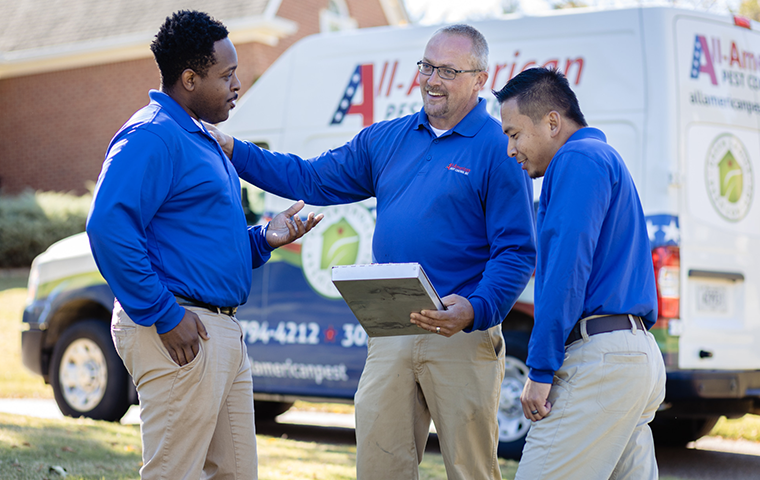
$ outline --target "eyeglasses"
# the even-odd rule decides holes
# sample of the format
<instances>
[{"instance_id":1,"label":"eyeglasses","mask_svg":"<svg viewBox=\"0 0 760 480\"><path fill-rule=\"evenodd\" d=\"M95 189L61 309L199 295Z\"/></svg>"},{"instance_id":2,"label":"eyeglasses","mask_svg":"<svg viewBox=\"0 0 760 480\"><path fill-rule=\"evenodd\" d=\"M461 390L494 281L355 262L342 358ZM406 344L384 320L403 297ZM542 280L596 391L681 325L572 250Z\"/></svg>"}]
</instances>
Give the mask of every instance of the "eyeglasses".
<instances>
[{"instance_id":1,"label":"eyeglasses","mask_svg":"<svg viewBox=\"0 0 760 480\"><path fill-rule=\"evenodd\" d=\"M437 68L439 77L446 80L454 80L457 74L464 73L472 73L483 71L478 69L472 70L457 70L452 68L439 66L434 66L428 63L420 61L417 64L419 72L423 75L430 77Z\"/></svg>"}]
</instances>

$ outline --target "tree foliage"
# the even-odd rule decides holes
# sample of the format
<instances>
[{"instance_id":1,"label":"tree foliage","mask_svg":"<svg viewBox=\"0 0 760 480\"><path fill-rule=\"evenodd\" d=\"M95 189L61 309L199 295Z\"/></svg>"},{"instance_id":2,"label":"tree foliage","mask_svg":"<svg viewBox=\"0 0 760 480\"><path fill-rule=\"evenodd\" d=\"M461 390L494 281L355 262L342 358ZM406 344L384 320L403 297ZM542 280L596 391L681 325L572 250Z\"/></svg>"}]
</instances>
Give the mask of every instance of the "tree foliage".
<instances>
[{"instance_id":1,"label":"tree foliage","mask_svg":"<svg viewBox=\"0 0 760 480\"><path fill-rule=\"evenodd\" d=\"M756 21L760 21L760 0L743 0L739 7L738 13L743 16L750 18Z\"/></svg>"}]
</instances>

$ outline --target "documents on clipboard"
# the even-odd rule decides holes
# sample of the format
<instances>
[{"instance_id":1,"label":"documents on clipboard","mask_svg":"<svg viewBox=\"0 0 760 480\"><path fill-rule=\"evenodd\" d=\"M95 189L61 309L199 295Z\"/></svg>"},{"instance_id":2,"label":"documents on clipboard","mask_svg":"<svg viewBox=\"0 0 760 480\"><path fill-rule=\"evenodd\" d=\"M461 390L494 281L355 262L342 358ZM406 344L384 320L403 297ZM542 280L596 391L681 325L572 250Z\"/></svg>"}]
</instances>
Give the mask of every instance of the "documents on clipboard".
<instances>
[{"instance_id":1,"label":"documents on clipboard","mask_svg":"<svg viewBox=\"0 0 760 480\"><path fill-rule=\"evenodd\" d=\"M435 333L421 328L410 322L410 313L425 310L446 310L441 300L419 263L392 263L390 264L371 264L336 266L332 267L332 281L366 332L370 337L425 334Z\"/></svg>"}]
</instances>

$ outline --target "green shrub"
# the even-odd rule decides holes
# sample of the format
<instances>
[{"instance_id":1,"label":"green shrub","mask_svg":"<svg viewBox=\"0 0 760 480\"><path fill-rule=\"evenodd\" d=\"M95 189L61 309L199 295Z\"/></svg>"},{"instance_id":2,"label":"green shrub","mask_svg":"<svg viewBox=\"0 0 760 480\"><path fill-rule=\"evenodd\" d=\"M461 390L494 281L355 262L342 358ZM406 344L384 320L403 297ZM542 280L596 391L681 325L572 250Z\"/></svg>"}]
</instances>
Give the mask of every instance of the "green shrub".
<instances>
[{"instance_id":1,"label":"green shrub","mask_svg":"<svg viewBox=\"0 0 760 480\"><path fill-rule=\"evenodd\" d=\"M36 256L44 251L53 243L68 236L84 231L87 216L92 198L91 194L80 196L55 192L34 192L28 191L16 196L0 196L0 268L19 267L28 267Z\"/></svg>"}]
</instances>

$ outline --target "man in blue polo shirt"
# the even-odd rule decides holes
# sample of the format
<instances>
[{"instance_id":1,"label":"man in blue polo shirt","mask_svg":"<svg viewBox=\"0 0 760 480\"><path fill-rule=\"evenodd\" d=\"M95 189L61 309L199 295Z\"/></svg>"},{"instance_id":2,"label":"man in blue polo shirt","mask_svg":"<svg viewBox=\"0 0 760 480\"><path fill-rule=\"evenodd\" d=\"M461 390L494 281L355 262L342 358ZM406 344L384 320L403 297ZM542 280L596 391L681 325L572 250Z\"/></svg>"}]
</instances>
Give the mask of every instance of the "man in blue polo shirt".
<instances>
[{"instance_id":1,"label":"man in blue polo shirt","mask_svg":"<svg viewBox=\"0 0 760 480\"><path fill-rule=\"evenodd\" d=\"M225 120L237 97L240 84L236 76L237 55L224 26L201 12L183 10L167 18L151 46L161 73L161 91L150 91L151 103L134 114L112 139L99 179L86 229L97 265L116 297L111 331L118 352L135 383L139 395L143 457L142 478L258 478L251 369L240 325L234 316L236 307L246 301L251 287L252 269L266 263L273 249L297 239L318 223L321 217L310 214L304 224L296 213L304 206L301 201L272 220L267 228L247 227L242 205L239 178L216 141L201 125L200 120L215 123Z\"/></svg>"},{"instance_id":2,"label":"man in blue polo shirt","mask_svg":"<svg viewBox=\"0 0 760 480\"><path fill-rule=\"evenodd\" d=\"M544 177L537 219L538 251L535 285L535 323L528 348L529 377L521 397L525 417L533 420L516 478L527 480L553 479L604 480L611 478L656 480L658 476L651 431L648 425L664 398L665 372L662 356L649 329L657 318L657 303L652 262L645 219L635 185L620 155L608 145L602 131L588 127L572 90L562 74L549 68L526 69L495 94L501 105L502 127L509 140L509 153L532 178Z\"/></svg>"},{"instance_id":3,"label":"man in blue polo shirt","mask_svg":"<svg viewBox=\"0 0 760 480\"><path fill-rule=\"evenodd\" d=\"M439 29L430 40L418 65L424 110L413 115L368 126L347 144L306 161L292 155L269 152L222 135L219 139L242 178L272 193L321 205L355 202L373 196L377 198L377 220L372 244L375 262L419 262L448 307L448 311L415 313L410 321L438 335L370 338L368 356L356 396L357 476L361 480L416 478L432 419L436 424L448 479L500 479L497 457L498 436L496 415L504 369L504 345L499 326L529 280L535 265L532 189L529 178L506 155L507 142L479 94L486 81L488 45L478 30L464 24Z\"/></svg>"}]
</instances>

